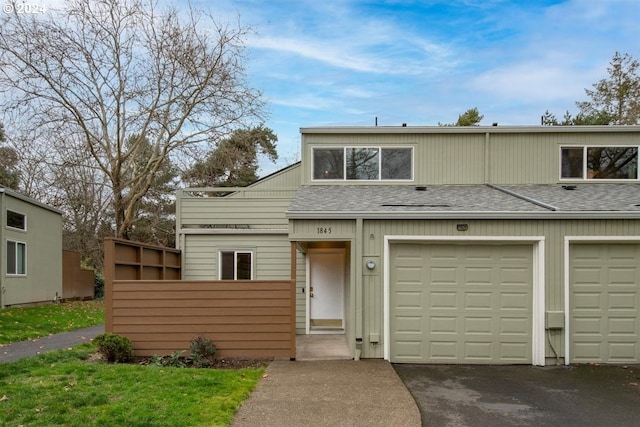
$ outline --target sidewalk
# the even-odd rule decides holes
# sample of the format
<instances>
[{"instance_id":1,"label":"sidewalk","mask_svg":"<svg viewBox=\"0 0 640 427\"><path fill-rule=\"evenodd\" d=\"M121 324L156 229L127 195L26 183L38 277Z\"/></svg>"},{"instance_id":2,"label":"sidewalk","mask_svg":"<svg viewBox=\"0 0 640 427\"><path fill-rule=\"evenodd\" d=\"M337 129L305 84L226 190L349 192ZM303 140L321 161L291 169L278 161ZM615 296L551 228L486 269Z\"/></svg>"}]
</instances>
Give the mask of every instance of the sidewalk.
<instances>
[{"instance_id":1,"label":"sidewalk","mask_svg":"<svg viewBox=\"0 0 640 427\"><path fill-rule=\"evenodd\" d=\"M357 361L347 360L301 361L289 361L277 360L272 362L267 369L266 374L248 399L244 402L234 418L231 427L248 427L269 426L288 427L311 426L318 427L341 426L388 426L419 427L421 423L420 413L414 400L390 364L386 361L370 359Z\"/></svg>"},{"instance_id":2,"label":"sidewalk","mask_svg":"<svg viewBox=\"0 0 640 427\"><path fill-rule=\"evenodd\" d=\"M91 327L79 329L72 331L48 336L27 341L13 343L0 346L0 364L19 360L23 358L36 356L46 351L64 349L78 345L88 341L100 334L104 333L104 325L99 325Z\"/></svg>"}]
</instances>

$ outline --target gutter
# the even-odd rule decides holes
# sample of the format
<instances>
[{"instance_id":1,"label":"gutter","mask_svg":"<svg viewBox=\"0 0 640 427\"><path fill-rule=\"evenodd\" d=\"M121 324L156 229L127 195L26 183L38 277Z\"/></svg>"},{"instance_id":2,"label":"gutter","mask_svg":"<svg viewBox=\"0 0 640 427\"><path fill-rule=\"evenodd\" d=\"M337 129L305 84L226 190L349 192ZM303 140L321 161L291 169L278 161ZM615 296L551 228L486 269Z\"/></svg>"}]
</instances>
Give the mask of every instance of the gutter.
<instances>
[{"instance_id":1,"label":"gutter","mask_svg":"<svg viewBox=\"0 0 640 427\"><path fill-rule=\"evenodd\" d=\"M375 212L365 211L287 211L284 212L287 219L377 219L381 220L388 219L505 219L529 219L533 220L552 219L640 219L640 211L542 211L459 211L416 212L398 211L379 211Z\"/></svg>"}]
</instances>

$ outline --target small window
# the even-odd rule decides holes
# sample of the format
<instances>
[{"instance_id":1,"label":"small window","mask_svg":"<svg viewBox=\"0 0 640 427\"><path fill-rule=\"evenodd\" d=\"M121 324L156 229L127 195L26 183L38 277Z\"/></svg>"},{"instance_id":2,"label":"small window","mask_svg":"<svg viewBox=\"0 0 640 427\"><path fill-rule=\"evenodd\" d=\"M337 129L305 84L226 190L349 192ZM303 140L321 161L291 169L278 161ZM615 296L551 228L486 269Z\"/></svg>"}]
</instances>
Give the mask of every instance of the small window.
<instances>
[{"instance_id":1,"label":"small window","mask_svg":"<svg viewBox=\"0 0 640 427\"><path fill-rule=\"evenodd\" d=\"M346 148L346 162L347 180L377 180L379 176L379 150L376 148Z\"/></svg>"},{"instance_id":2,"label":"small window","mask_svg":"<svg viewBox=\"0 0 640 427\"><path fill-rule=\"evenodd\" d=\"M12 275L26 275L26 243L11 241L7 240L7 274Z\"/></svg>"},{"instance_id":3,"label":"small window","mask_svg":"<svg viewBox=\"0 0 640 427\"><path fill-rule=\"evenodd\" d=\"M313 149L313 179L344 179L344 152L342 148L333 149Z\"/></svg>"},{"instance_id":4,"label":"small window","mask_svg":"<svg viewBox=\"0 0 640 427\"><path fill-rule=\"evenodd\" d=\"M561 147L561 179L576 179L597 180L601 179L620 180L638 180L638 147L594 146L583 147Z\"/></svg>"},{"instance_id":5,"label":"small window","mask_svg":"<svg viewBox=\"0 0 640 427\"><path fill-rule=\"evenodd\" d=\"M6 216L7 216L6 223L7 227L23 230L26 230L26 215L22 214L8 210L7 209Z\"/></svg>"},{"instance_id":6,"label":"small window","mask_svg":"<svg viewBox=\"0 0 640 427\"><path fill-rule=\"evenodd\" d=\"M221 280L252 280L253 276L252 272L253 268L253 253L249 251L220 251L220 271L219 275Z\"/></svg>"},{"instance_id":7,"label":"small window","mask_svg":"<svg viewBox=\"0 0 640 427\"><path fill-rule=\"evenodd\" d=\"M395 148L369 147L346 147L342 148L313 148L313 180L341 180L364 181L395 180L411 180L413 176L413 149L409 147Z\"/></svg>"}]
</instances>

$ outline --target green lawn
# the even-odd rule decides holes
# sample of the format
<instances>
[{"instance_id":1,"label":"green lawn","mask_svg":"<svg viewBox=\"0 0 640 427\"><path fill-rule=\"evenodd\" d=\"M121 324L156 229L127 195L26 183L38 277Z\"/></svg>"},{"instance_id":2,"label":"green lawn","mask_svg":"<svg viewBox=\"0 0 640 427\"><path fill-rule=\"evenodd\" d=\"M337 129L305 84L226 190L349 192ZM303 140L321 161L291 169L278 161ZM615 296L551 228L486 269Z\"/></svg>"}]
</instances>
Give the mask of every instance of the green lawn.
<instances>
[{"instance_id":1,"label":"green lawn","mask_svg":"<svg viewBox=\"0 0 640 427\"><path fill-rule=\"evenodd\" d=\"M58 304L53 304L31 307L17 307L0 310L0 344L15 342L46 336L52 334L96 325L104 323L104 306L102 301L74 301Z\"/></svg>"},{"instance_id":2,"label":"green lawn","mask_svg":"<svg viewBox=\"0 0 640 427\"><path fill-rule=\"evenodd\" d=\"M247 398L263 374L264 369L227 370L159 367L130 364L109 364L87 361L94 348L92 344L85 344L74 349L46 353L40 356L6 364L0 364L0 426L49 426L54 425L77 426L175 426L226 426L231 422L242 401Z\"/></svg>"}]
</instances>

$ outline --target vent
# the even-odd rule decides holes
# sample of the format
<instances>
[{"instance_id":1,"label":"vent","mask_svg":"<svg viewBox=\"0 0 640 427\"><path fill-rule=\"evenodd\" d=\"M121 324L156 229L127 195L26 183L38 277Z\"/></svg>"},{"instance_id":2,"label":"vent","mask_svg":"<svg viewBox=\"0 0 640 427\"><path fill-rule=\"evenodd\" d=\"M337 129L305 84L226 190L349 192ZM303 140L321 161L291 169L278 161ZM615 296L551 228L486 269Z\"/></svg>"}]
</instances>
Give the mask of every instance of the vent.
<instances>
[{"instance_id":1,"label":"vent","mask_svg":"<svg viewBox=\"0 0 640 427\"><path fill-rule=\"evenodd\" d=\"M573 185L563 185L562 188L568 191L572 191L577 189L577 186Z\"/></svg>"},{"instance_id":2,"label":"vent","mask_svg":"<svg viewBox=\"0 0 640 427\"><path fill-rule=\"evenodd\" d=\"M427 189L427 187L425 186L416 186L415 189L417 191L426 191Z\"/></svg>"}]
</instances>

